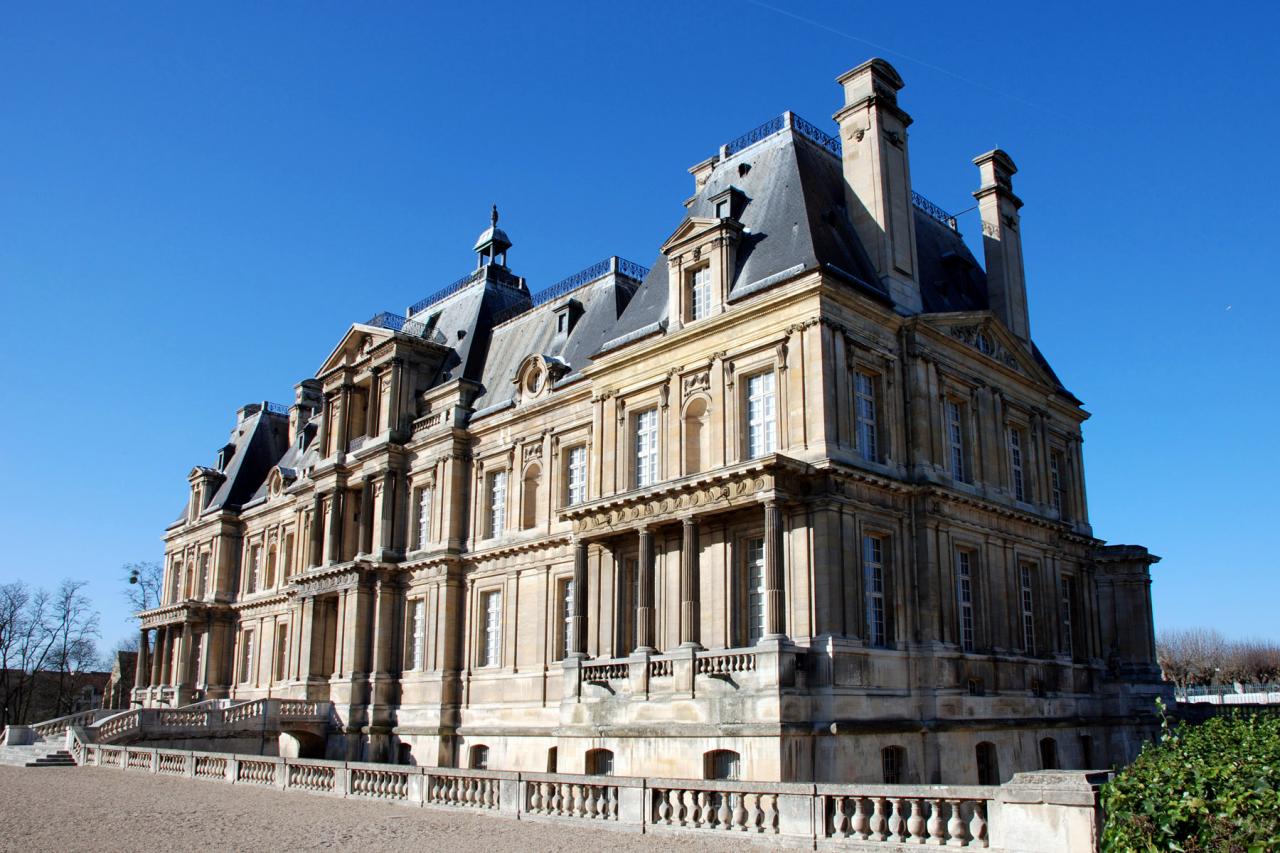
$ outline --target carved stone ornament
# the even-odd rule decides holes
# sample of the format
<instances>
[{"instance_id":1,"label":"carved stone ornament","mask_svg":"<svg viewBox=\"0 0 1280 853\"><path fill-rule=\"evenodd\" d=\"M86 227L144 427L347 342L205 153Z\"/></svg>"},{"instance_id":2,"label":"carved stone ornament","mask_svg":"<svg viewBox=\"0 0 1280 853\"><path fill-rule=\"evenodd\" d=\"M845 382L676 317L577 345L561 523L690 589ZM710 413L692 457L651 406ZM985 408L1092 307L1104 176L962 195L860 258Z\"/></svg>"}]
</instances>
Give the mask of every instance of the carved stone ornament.
<instances>
[{"instance_id":1,"label":"carved stone ornament","mask_svg":"<svg viewBox=\"0 0 1280 853\"><path fill-rule=\"evenodd\" d=\"M525 461L540 460L543 455L543 443L540 441L535 441L523 445L523 457Z\"/></svg>"},{"instance_id":2,"label":"carved stone ornament","mask_svg":"<svg viewBox=\"0 0 1280 853\"><path fill-rule=\"evenodd\" d=\"M1015 370L1020 370L1021 366L1017 357L1005 347L981 324L952 326L949 332L952 336L985 355Z\"/></svg>"},{"instance_id":3,"label":"carved stone ornament","mask_svg":"<svg viewBox=\"0 0 1280 853\"><path fill-rule=\"evenodd\" d=\"M682 387L684 396L688 397L695 393L700 392L709 391L710 387L710 372L705 370L684 377Z\"/></svg>"}]
</instances>

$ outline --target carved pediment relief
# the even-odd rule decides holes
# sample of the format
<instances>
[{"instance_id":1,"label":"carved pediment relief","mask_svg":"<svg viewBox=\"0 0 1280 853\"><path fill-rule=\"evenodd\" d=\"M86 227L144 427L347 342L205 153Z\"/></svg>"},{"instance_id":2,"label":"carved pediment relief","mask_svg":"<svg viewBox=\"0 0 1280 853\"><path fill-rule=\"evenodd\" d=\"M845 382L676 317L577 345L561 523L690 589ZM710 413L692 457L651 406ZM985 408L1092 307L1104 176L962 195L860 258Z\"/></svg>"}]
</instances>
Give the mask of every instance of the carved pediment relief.
<instances>
[{"instance_id":1,"label":"carved pediment relief","mask_svg":"<svg viewBox=\"0 0 1280 853\"><path fill-rule=\"evenodd\" d=\"M350 367L368 360L375 349L393 337L393 331L357 324L352 327L326 359L317 372L317 376L322 376L334 370L344 366Z\"/></svg>"},{"instance_id":2,"label":"carved pediment relief","mask_svg":"<svg viewBox=\"0 0 1280 853\"><path fill-rule=\"evenodd\" d=\"M963 342L985 356L1001 363L1015 370L1022 370L1021 361L1000 339L989 323L951 326L948 331L952 337Z\"/></svg>"},{"instance_id":3,"label":"carved pediment relief","mask_svg":"<svg viewBox=\"0 0 1280 853\"><path fill-rule=\"evenodd\" d=\"M717 228L720 224L719 220L713 218L695 217L687 217L662 245L661 250L665 255L707 232Z\"/></svg>"}]
</instances>

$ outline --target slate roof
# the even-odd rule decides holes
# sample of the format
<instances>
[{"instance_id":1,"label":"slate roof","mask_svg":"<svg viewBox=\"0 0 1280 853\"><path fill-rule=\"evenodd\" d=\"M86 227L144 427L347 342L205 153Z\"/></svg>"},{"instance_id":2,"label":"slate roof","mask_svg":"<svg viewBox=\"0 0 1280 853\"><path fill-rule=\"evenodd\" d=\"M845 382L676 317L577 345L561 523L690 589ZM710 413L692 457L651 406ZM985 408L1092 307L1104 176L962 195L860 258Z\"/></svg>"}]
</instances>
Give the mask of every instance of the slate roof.
<instances>
[{"instance_id":1,"label":"slate roof","mask_svg":"<svg viewBox=\"0 0 1280 853\"><path fill-rule=\"evenodd\" d=\"M411 319L429 324L425 333L451 348L431 385L466 378L482 386L472 406L479 416L504 406L515 397L514 374L529 355L539 355L561 362L569 380L599 355L665 331L668 311L667 259L659 254L641 283L613 271L536 306L524 281L498 265L486 265L410 311ZM890 299L859 240L847 213L841 164L833 138L824 144L788 124L722 156L673 226L688 217L715 218L714 199L733 188L746 200L737 217L743 228L728 298L732 303L819 267L863 294L890 304ZM913 206L923 311L929 314L987 309L986 275L958 233L919 208ZM300 473L319 459L311 439L287 447L287 418L263 410L246 418L233 433L234 450L225 469L226 479L208 507L234 509L265 496L267 474L277 465ZM557 310L574 301L575 321L568 335L557 332ZM1033 356L1069 397L1040 352L1032 345ZM312 419L307 435L315 435L319 417Z\"/></svg>"}]
</instances>

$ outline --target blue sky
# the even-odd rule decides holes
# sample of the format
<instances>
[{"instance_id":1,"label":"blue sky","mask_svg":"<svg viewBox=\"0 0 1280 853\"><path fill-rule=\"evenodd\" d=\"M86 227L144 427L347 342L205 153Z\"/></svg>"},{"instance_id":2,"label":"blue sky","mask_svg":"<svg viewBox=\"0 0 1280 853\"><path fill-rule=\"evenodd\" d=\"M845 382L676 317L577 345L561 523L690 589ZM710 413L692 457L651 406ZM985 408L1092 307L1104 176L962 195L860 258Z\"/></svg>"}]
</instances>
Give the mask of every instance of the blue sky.
<instances>
[{"instance_id":1,"label":"blue sky","mask_svg":"<svg viewBox=\"0 0 1280 853\"><path fill-rule=\"evenodd\" d=\"M8 326L1 338L0 581L86 578L102 609L106 644L128 634L119 566L163 554L159 535L183 504L189 467L210 462L245 401L288 401L295 381L312 374L351 321L403 307L469 271L472 244L495 200L515 244L510 263L538 289L613 253L651 264L693 188L686 168L785 108L829 129L841 97L833 77L875 54L889 58L907 81L900 102L912 115L912 175L916 190L953 212L970 207L978 176L970 158L998 144L1018 162L1033 337L1094 417L1084 426L1090 512L1098 537L1143 545L1162 556L1153 586L1158 627L1214 626L1230 636L1277 636L1276 492L1278 248L1280 52L1272 44L1280 15L1267 4L1128 4L775 3L523 4L6 4L0 12L0 306ZM978 221L970 212L959 223L971 239Z\"/></svg>"}]
</instances>

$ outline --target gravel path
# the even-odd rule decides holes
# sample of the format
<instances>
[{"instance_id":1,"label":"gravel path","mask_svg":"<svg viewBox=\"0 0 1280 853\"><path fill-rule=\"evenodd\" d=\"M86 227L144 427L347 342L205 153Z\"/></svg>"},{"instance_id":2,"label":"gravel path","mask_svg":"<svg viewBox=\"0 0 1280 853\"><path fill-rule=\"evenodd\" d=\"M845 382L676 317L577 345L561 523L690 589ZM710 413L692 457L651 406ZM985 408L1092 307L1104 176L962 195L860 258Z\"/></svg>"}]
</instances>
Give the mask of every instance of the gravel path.
<instances>
[{"instance_id":1,"label":"gravel path","mask_svg":"<svg viewBox=\"0 0 1280 853\"><path fill-rule=\"evenodd\" d=\"M454 853L540 850L590 853L594 850L623 851L748 851L762 848L713 839L646 835L358 801L176 778L165 778L107 768L19 768L0 765L0 850L33 853L40 851L200 851L311 850L322 849L372 851L445 850Z\"/></svg>"}]
</instances>

